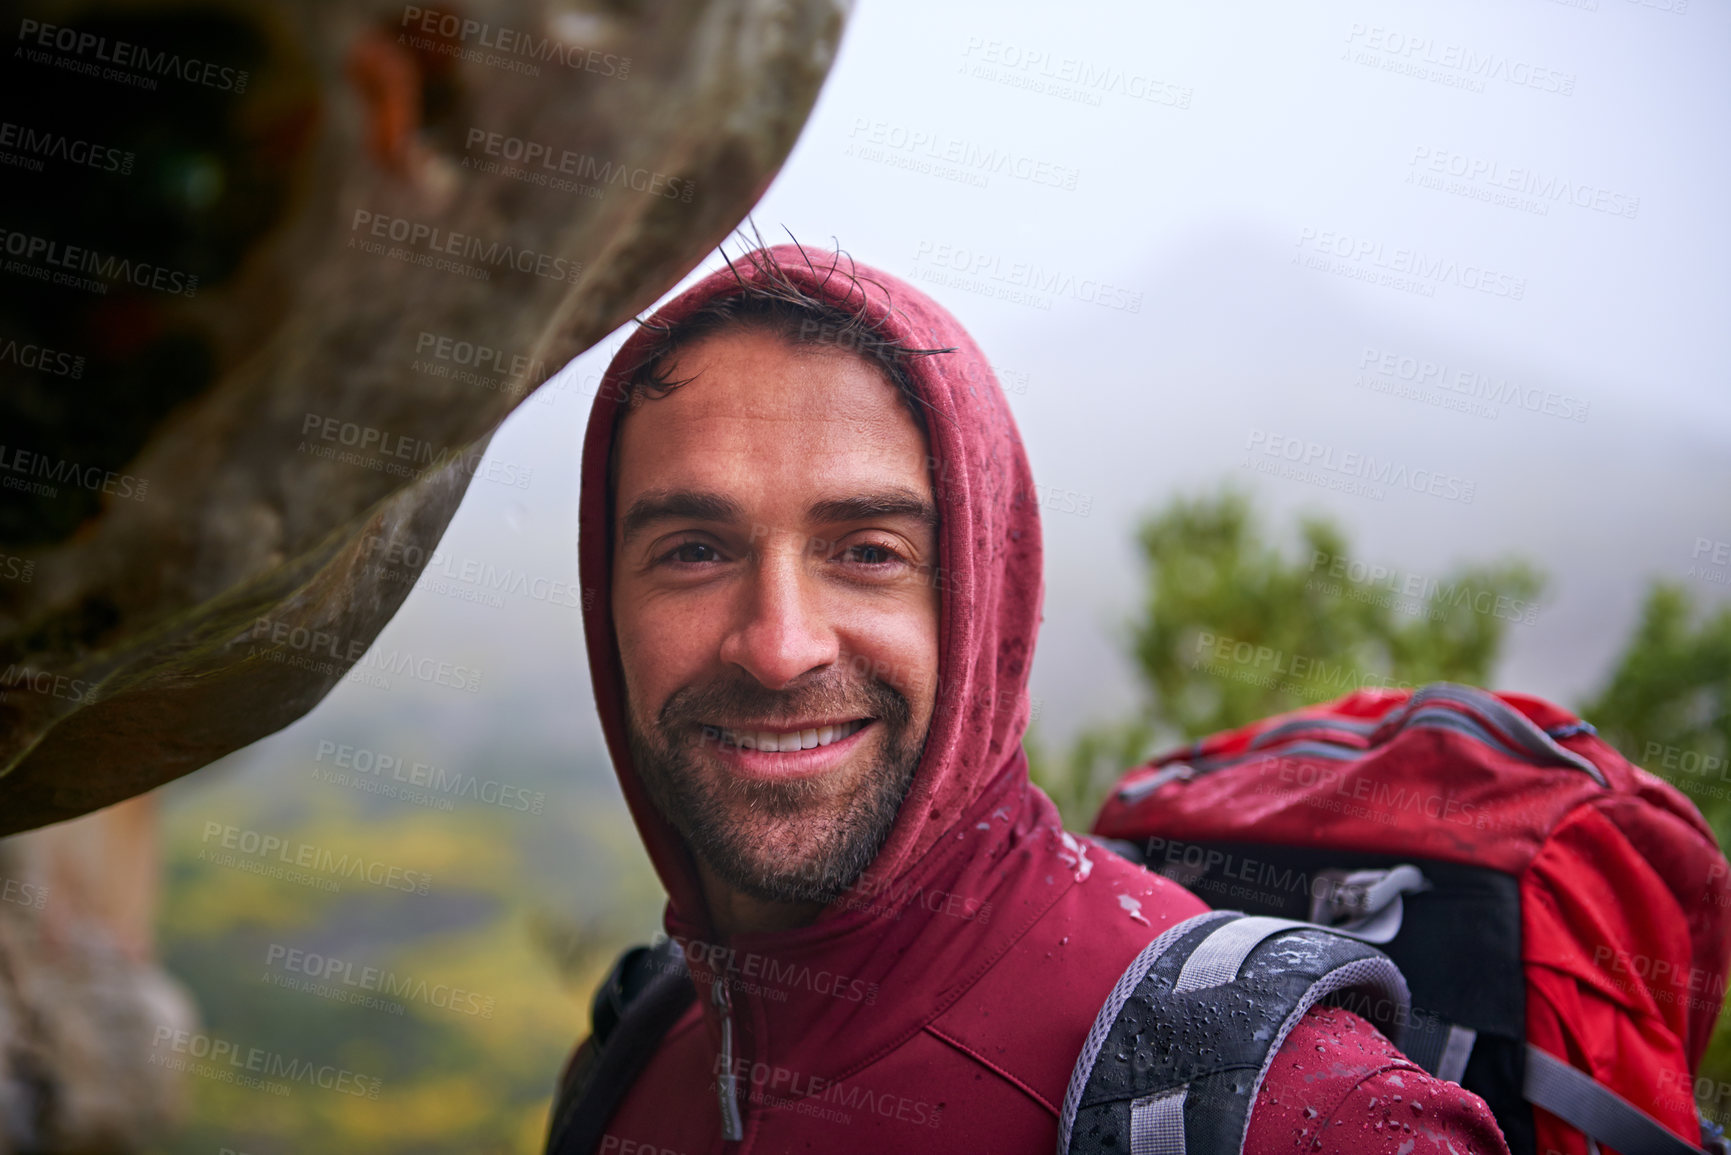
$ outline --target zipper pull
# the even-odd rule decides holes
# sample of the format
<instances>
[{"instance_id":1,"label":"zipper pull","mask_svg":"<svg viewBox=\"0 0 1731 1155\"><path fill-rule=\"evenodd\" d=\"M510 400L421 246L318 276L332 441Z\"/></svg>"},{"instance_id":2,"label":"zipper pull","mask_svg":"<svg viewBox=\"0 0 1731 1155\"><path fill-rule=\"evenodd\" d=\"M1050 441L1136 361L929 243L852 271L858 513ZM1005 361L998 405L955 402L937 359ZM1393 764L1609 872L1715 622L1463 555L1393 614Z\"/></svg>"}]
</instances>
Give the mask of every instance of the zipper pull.
<instances>
[{"instance_id":1,"label":"zipper pull","mask_svg":"<svg viewBox=\"0 0 1731 1155\"><path fill-rule=\"evenodd\" d=\"M743 1126L737 1098L738 1078L734 1068L733 1043L733 1024L731 1014L731 1002L726 987L725 978L718 976L714 981L712 989L713 1002L721 1011L721 1063L723 1071L717 1083L723 1138L728 1141L739 1141L743 1139Z\"/></svg>"}]
</instances>

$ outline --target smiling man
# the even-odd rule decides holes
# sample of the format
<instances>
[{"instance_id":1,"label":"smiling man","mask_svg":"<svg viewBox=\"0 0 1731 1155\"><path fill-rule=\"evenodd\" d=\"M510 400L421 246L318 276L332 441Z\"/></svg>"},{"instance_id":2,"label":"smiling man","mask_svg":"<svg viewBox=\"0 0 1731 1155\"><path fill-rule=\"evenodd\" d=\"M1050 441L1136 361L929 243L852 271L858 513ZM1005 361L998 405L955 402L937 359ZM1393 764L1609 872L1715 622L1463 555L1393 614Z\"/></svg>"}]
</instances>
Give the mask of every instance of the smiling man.
<instances>
[{"instance_id":1,"label":"smiling man","mask_svg":"<svg viewBox=\"0 0 1731 1155\"><path fill-rule=\"evenodd\" d=\"M1016 426L985 358L955 320L911 286L828 253L786 246L756 251L673 299L619 350L597 397L584 447L580 553L590 663L600 715L628 806L669 895L662 950L628 956L597 1000L594 1034L568 1065L548 1147L553 1152L1052 1152L1070 1073L1098 1010L1127 966L1162 931L1207 908L1182 888L1063 831L1056 809L1029 781L1020 743L1029 715L1027 682L1043 587L1038 500ZM1500 1134L1478 1098L1427 1076L1362 1020L1342 1010L1310 1010L1287 1037L1254 1100L1245 1151L1504 1152ZM1411 1116L1388 1121L1388 1103L1405 1101Z\"/></svg>"},{"instance_id":2,"label":"smiling man","mask_svg":"<svg viewBox=\"0 0 1731 1155\"><path fill-rule=\"evenodd\" d=\"M721 931L779 929L808 922L870 863L887 835L914 772L933 710L938 662L937 509L925 468L924 436L910 411L871 362L816 344L794 344L802 318L765 313L749 326L736 325L675 349L649 386L668 395L627 415L618 430L613 606L625 681L632 760L657 808L692 848L709 912Z\"/></svg>"}]
</instances>

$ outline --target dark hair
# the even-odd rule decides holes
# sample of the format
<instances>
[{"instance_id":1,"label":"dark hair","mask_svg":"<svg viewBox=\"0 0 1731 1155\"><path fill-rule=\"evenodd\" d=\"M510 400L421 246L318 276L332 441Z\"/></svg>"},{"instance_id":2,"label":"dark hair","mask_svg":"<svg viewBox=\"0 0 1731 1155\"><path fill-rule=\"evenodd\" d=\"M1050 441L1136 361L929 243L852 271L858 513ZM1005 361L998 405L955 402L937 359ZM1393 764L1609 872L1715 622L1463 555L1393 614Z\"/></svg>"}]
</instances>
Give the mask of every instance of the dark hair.
<instances>
[{"instance_id":1,"label":"dark hair","mask_svg":"<svg viewBox=\"0 0 1731 1155\"><path fill-rule=\"evenodd\" d=\"M953 352L955 348L913 348L884 332L891 305L875 317L863 285L880 284L860 275L850 256L838 251L826 269L813 265L807 250L795 243L809 270L830 284L839 277L847 286L839 301L813 293L797 282L757 235L757 247L738 260L757 274L749 277L723 253L738 287L713 298L681 320L669 323L652 319L638 323L654 335L637 364L630 369L623 384L621 416L643 400L660 398L693 380L671 377L673 354L691 344L724 331L754 330L776 336L797 347L828 346L855 354L875 366L897 390L923 434L930 435L925 413L929 405L914 386L908 367L913 358Z\"/></svg>"}]
</instances>

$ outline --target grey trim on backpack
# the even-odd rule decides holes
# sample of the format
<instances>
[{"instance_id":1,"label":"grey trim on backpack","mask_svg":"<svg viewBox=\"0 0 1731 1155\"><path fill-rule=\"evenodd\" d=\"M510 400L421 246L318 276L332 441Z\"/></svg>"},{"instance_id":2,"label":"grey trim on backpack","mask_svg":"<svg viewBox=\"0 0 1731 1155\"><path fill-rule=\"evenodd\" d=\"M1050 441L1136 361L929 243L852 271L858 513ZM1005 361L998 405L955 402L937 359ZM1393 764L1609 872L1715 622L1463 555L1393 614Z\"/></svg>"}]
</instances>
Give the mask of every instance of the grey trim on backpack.
<instances>
[{"instance_id":1,"label":"grey trim on backpack","mask_svg":"<svg viewBox=\"0 0 1731 1155\"><path fill-rule=\"evenodd\" d=\"M1376 1027L1397 1041L1410 1001L1405 982L1395 965L1370 945L1307 923L1213 910L1176 925L1151 942L1123 974L1097 1016L1075 1066L1060 1116L1058 1155L1094 1155L1108 1151L1133 1155L1234 1155L1242 1151L1252 1106L1277 1052L1292 1028L1319 1001L1350 990L1376 1011Z\"/></svg>"},{"instance_id":2,"label":"grey trim on backpack","mask_svg":"<svg viewBox=\"0 0 1731 1155\"><path fill-rule=\"evenodd\" d=\"M1426 685L1415 692L1396 717L1403 723L1408 715L1423 708L1434 700L1452 702L1477 712L1513 742L1543 762L1568 764L1583 771L1602 787L1608 785L1603 772L1589 759L1563 747L1528 717L1486 691L1462 684L1440 682Z\"/></svg>"},{"instance_id":3,"label":"grey trim on backpack","mask_svg":"<svg viewBox=\"0 0 1731 1155\"><path fill-rule=\"evenodd\" d=\"M1600 1143L1612 1147L1622 1155L1706 1155L1705 1149L1682 1139L1645 1112L1586 1073L1528 1043L1523 1091L1527 1100L1573 1126Z\"/></svg>"}]
</instances>

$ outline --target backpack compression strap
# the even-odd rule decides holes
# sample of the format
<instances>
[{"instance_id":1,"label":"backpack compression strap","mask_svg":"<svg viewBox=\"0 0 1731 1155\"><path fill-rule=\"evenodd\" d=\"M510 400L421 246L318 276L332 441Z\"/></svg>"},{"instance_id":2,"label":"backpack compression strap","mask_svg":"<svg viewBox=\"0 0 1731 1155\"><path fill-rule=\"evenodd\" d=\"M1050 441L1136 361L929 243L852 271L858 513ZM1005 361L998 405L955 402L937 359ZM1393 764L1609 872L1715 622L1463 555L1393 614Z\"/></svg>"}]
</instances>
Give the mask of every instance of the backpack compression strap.
<instances>
[{"instance_id":1,"label":"backpack compression strap","mask_svg":"<svg viewBox=\"0 0 1731 1155\"><path fill-rule=\"evenodd\" d=\"M1212 910L1171 927L1146 947L1121 977L1096 1018L1072 1074L1060 1117L1058 1155L1238 1155L1242 1150L1252 1106L1265 1075L1287 1034L1312 1005L1327 998L1353 994L1353 1006L1373 1008L1373 1024L1397 1044L1410 1000L1405 981L1394 964L1372 946L1307 923Z\"/></svg>"},{"instance_id":2,"label":"backpack compression strap","mask_svg":"<svg viewBox=\"0 0 1731 1155\"><path fill-rule=\"evenodd\" d=\"M576 1050L564 1071L552 1111L546 1155L593 1155L602 1137L608 1121L671 1027L695 1000L695 989L678 945L668 939L653 946L637 946L625 951L596 992L591 1006L592 1034Z\"/></svg>"}]
</instances>

